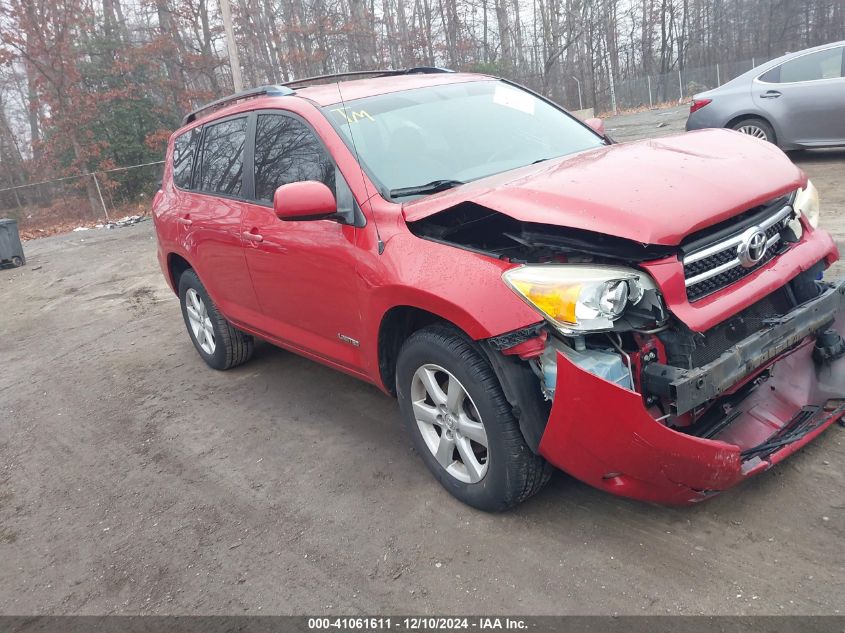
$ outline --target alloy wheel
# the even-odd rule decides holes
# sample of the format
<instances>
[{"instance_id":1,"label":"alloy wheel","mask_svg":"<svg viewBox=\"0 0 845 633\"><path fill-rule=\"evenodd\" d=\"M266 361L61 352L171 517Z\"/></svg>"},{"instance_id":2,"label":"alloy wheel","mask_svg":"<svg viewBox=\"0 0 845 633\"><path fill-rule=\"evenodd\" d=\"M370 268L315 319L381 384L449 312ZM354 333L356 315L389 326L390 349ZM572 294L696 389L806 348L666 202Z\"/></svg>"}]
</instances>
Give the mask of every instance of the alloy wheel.
<instances>
[{"instance_id":1,"label":"alloy wheel","mask_svg":"<svg viewBox=\"0 0 845 633\"><path fill-rule=\"evenodd\" d=\"M214 354L216 346L213 326L202 298L194 288L189 288L186 293L185 298L187 312L190 326L197 343L204 352L210 355Z\"/></svg>"},{"instance_id":2,"label":"alloy wheel","mask_svg":"<svg viewBox=\"0 0 845 633\"><path fill-rule=\"evenodd\" d=\"M762 140L769 141L768 136L766 131L757 125L750 123L741 126L736 130L740 132L758 138Z\"/></svg>"},{"instance_id":3,"label":"alloy wheel","mask_svg":"<svg viewBox=\"0 0 845 633\"><path fill-rule=\"evenodd\" d=\"M411 398L414 417L425 444L440 465L454 478L464 483L476 483L482 480L487 473L489 462L487 434L479 412L465 388L453 375L438 365L426 364L419 368L413 376L411 387Z\"/></svg>"}]
</instances>

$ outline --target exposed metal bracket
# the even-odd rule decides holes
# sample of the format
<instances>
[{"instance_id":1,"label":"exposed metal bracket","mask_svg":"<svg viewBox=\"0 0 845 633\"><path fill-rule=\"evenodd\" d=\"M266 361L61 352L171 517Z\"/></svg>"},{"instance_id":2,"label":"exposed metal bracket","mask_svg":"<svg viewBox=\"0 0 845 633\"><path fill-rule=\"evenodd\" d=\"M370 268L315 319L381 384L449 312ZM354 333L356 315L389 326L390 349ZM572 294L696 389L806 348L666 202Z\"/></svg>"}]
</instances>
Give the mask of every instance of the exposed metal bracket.
<instances>
[{"instance_id":1,"label":"exposed metal bracket","mask_svg":"<svg viewBox=\"0 0 845 633\"><path fill-rule=\"evenodd\" d=\"M692 410L721 395L741 379L799 343L806 337L827 329L845 304L845 279L836 286L792 311L789 320L763 329L740 341L712 362L694 369L685 369L658 363L649 363L643 368L642 378L645 392L669 400L674 414L679 415Z\"/></svg>"}]
</instances>

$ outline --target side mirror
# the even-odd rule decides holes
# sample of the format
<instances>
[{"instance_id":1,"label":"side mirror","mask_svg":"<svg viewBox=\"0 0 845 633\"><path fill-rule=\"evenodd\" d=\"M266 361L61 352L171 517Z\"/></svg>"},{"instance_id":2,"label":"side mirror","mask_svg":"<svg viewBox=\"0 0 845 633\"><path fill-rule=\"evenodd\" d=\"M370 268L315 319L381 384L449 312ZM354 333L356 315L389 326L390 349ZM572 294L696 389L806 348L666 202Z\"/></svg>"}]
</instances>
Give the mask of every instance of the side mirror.
<instances>
[{"instance_id":1,"label":"side mirror","mask_svg":"<svg viewBox=\"0 0 845 633\"><path fill-rule=\"evenodd\" d=\"M324 183L312 180L286 184L277 188L274 193L273 205L274 211L279 219L287 221L301 221L327 219L337 214L337 203L333 193Z\"/></svg>"},{"instance_id":2,"label":"side mirror","mask_svg":"<svg viewBox=\"0 0 845 633\"><path fill-rule=\"evenodd\" d=\"M605 125L602 119L598 118L591 118L584 121L586 125L593 129L596 132L603 137L606 137Z\"/></svg>"}]
</instances>

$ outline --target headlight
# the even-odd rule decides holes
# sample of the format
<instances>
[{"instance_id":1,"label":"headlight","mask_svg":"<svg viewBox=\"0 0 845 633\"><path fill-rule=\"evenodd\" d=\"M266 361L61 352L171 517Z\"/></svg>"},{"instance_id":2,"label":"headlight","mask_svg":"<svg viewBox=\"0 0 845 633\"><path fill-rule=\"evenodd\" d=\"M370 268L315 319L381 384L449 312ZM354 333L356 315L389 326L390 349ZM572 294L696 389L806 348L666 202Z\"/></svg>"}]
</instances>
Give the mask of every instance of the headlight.
<instances>
[{"instance_id":1,"label":"headlight","mask_svg":"<svg viewBox=\"0 0 845 633\"><path fill-rule=\"evenodd\" d=\"M563 330L582 332L611 330L614 322L621 317L627 307L639 303L646 290L656 290L654 283L648 276L633 269L612 266L567 264L527 265L505 271L503 275L504 282L527 303L541 313L544 317Z\"/></svg>"},{"instance_id":2,"label":"headlight","mask_svg":"<svg viewBox=\"0 0 845 633\"><path fill-rule=\"evenodd\" d=\"M804 216L811 227L817 228L819 222L820 208L818 191L810 180L808 180L806 187L797 192L793 206L798 213Z\"/></svg>"}]
</instances>

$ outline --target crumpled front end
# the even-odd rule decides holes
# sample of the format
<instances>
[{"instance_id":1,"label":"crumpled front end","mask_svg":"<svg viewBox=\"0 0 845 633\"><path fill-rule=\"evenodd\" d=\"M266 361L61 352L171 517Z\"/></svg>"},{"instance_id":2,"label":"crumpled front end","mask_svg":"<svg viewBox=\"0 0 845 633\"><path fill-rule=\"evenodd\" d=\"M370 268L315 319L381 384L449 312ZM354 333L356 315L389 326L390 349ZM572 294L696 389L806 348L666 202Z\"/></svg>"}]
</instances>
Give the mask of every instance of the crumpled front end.
<instances>
[{"instance_id":1,"label":"crumpled front end","mask_svg":"<svg viewBox=\"0 0 845 633\"><path fill-rule=\"evenodd\" d=\"M768 200L750 202L740 213L715 214L708 225L686 227L686 235L651 243L498 213L476 201L463 201L448 210L408 222L412 232L419 237L464 248L507 264L501 280L545 322L499 333L481 342L529 447L566 472L612 493L663 503L691 503L728 488L754 473L767 469L808 442L843 414L845 394L844 286L822 282L824 272L839 258L835 243L818 225L818 198L810 182ZM687 207L678 203L677 214L684 218Z\"/></svg>"},{"instance_id":2,"label":"crumpled front end","mask_svg":"<svg viewBox=\"0 0 845 633\"><path fill-rule=\"evenodd\" d=\"M607 380L573 361L571 353L556 352L556 397L538 451L555 466L589 484L618 495L667 504L690 504L704 499L774 465L807 444L845 413L845 358L841 357L840 340L831 331L845 336L845 280L775 321L743 338L700 371L672 372L674 392L664 379L662 394L651 393L662 383L648 378L648 367L638 366L637 392L622 381ZM698 399L684 390L713 387L702 376L715 380L739 367L748 369L742 377ZM654 405L659 398L664 407L678 406L672 415L658 415ZM653 363L659 376L663 350ZM671 426L665 423L668 417L674 418Z\"/></svg>"}]
</instances>

